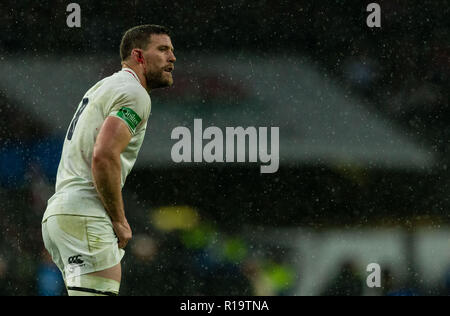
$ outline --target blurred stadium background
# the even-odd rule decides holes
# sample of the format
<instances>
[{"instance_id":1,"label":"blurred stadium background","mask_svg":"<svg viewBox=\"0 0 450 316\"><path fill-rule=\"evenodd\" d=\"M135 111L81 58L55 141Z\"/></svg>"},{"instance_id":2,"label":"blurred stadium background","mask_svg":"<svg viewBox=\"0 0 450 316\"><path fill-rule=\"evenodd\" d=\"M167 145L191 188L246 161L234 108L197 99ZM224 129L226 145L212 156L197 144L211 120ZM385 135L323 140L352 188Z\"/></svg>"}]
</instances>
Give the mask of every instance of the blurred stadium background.
<instances>
[{"instance_id":1,"label":"blurred stadium background","mask_svg":"<svg viewBox=\"0 0 450 316\"><path fill-rule=\"evenodd\" d=\"M127 216L135 234L123 262L122 295L442 295L450 293L449 140L450 13L447 1L378 1L382 10L382 29L370 29L365 25L367 1L225 1L152 1L108 2L76 1L81 7L81 28L66 27L68 1L1 1L0 5L0 114L0 295L64 295L62 280L43 249L40 220L52 193L64 135L81 96L93 83L121 68L118 48L123 31L134 25L152 23L171 26L177 58L174 87L152 93L152 114L141 154L124 190ZM278 126L280 130L280 170L274 174L260 174L258 164L241 163L227 164L174 164L170 157L172 129L178 126L192 127L194 118L203 118L203 126ZM382 288L369 289L366 285L368 263L379 263L382 270Z\"/></svg>"}]
</instances>

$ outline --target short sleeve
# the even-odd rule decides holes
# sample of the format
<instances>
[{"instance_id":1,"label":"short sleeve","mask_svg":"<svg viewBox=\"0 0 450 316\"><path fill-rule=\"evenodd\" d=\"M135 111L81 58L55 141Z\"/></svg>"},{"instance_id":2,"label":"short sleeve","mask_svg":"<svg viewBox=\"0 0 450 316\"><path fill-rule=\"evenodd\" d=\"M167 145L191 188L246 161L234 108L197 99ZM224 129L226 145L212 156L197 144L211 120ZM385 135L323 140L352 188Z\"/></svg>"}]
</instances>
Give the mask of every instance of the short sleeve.
<instances>
[{"instance_id":1,"label":"short sleeve","mask_svg":"<svg viewBox=\"0 0 450 316\"><path fill-rule=\"evenodd\" d=\"M147 120L150 113L150 99L146 91L142 88L133 86L125 88L117 94L112 101L111 105L108 110L107 116L112 116L117 117L124 121L134 136L139 126Z\"/></svg>"}]
</instances>

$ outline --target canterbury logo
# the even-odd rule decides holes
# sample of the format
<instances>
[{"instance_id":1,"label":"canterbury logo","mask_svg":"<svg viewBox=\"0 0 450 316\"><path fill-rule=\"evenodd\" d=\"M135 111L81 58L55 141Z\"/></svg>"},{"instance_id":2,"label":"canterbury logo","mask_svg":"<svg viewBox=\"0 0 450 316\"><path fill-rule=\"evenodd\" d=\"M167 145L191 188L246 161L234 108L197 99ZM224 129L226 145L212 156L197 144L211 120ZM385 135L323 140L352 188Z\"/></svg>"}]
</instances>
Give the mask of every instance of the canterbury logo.
<instances>
[{"instance_id":1,"label":"canterbury logo","mask_svg":"<svg viewBox=\"0 0 450 316\"><path fill-rule=\"evenodd\" d=\"M80 255L76 255L78 256L73 256L68 258L68 263L71 264L81 264L85 261L79 258L83 256Z\"/></svg>"}]
</instances>

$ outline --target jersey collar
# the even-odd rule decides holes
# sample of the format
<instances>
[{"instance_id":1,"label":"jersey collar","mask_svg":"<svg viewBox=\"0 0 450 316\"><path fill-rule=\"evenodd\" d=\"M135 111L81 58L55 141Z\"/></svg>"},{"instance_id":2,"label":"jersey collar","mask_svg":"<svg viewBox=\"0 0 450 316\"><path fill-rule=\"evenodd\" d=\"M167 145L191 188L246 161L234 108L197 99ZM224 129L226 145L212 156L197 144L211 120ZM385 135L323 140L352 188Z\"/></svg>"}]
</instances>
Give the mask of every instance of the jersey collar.
<instances>
[{"instance_id":1,"label":"jersey collar","mask_svg":"<svg viewBox=\"0 0 450 316\"><path fill-rule=\"evenodd\" d=\"M136 73L130 68L122 68L122 72L123 71L130 73L140 84L140 81Z\"/></svg>"}]
</instances>

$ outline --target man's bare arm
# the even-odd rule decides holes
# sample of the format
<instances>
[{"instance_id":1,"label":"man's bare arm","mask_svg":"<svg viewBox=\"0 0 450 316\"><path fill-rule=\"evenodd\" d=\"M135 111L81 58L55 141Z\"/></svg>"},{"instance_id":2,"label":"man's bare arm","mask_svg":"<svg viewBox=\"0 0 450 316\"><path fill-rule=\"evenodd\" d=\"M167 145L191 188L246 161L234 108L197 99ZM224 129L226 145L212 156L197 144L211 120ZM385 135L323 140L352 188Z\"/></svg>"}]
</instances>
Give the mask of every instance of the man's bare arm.
<instances>
[{"instance_id":1,"label":"man's bare arm","mask_svg":"<svg viewBox=\"0 0 450 316\"><path fill-rule=\"evenodd\" d=\"M121 171L120 154L127 146L131 139L131 134L127 126L121 119L114 117L108 117L105 121L98 135L94 148L92 160L92 173L96 189L108 214L111 218L115 232L119 240L119 247L124 248L132 236L130 227L126 219L121 189Z\"/></svg>"}]
</instances>

